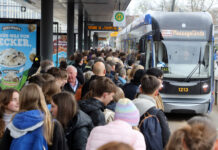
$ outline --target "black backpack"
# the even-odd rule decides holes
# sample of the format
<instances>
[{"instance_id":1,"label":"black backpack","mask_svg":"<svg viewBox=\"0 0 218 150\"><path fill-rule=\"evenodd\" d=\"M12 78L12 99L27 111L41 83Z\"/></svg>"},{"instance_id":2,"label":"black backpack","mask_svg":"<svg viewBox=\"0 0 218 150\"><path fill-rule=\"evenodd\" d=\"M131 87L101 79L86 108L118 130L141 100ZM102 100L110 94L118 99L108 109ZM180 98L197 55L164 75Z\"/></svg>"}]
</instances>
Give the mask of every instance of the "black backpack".
<instances>
[{"instance_id":1,"label":"black backpack","mask_svg":"<svg viewBox=\"0 0 218 150\"><path fill-rule=\"evenodd\" d=\"M156 109L151 109L143 115L140 119L140 121L139 128L141 132L144 136L146 144L146 150L163 150L162 132L162 130L158 119L156 115L161 110L154 108Z\"/></svg>"}]
</instances>

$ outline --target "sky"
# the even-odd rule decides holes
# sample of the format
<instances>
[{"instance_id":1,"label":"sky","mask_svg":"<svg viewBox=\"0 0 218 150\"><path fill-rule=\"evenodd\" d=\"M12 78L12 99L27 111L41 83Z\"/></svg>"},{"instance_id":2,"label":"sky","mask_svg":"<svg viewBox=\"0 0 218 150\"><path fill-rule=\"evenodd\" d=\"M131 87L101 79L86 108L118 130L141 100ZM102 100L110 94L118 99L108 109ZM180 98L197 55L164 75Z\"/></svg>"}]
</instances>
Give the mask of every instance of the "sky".
<instances>
[{"instance_id":1,"label":"sky","mask_svg":"<svg viewBox=\"0 0 218 150\"><path fill-rule=\"evenodd\" d=\"M134 12L133 14L133 10L137 8L139 6L140 2L144 1L146 0L131 0L131 1L128 7L127 8L127 15L140 15L140 12ZM176 0L176 2L180 8L186 8L189 0ZM213 7L217 7L218 9L218 0L214 0L217 2L214 2ZM160 2L163 0L155 0L156 2ZM152 4L154 0L150 1L152 0L149 1L151 2ZM168 1L173 1L171 0L165 0ZM210 0L206 0L206 2L208 1ZM134 14L137 13L139 14Z\"/></svg>"}]
</instances>

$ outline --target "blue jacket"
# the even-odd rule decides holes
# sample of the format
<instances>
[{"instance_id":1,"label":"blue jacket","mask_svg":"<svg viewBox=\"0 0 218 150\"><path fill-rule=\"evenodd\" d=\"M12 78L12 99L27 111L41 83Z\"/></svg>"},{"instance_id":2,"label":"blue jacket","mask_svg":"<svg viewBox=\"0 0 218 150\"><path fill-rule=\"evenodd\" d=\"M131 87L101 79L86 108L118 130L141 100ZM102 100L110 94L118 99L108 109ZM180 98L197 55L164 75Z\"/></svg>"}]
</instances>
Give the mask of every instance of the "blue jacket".
<instances>
[{"instance_id":1,"label":"blue jacket","mask_svg":"<svg viewBox=\"0 0 218 150\"><path fill-rule=\"evenodd\" d=\"M30 111L22 112L15 115L15 116L11 123L9 123L8 128L13 139L10 148L10 150L46 150L48 149L46 141L43 135L43 122L44 118L42 112L38 110L32 110Z\"/></svg>"}]
</instances>

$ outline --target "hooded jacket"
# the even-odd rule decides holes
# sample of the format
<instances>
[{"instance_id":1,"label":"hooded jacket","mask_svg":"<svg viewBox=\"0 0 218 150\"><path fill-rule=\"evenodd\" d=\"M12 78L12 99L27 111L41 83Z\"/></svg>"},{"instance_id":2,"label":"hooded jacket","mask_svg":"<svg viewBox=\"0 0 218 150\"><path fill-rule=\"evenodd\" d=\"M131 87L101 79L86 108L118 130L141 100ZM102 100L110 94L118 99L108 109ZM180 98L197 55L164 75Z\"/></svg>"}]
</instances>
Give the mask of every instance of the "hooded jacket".
<instances>
[{"instance_id":1,"label":"hooded jacket","mask_svg":"<svg viewBox=\"0 0 218 150\"><path fill-rule=\"evenodd\" d=\"M93 124L91 118L85 113L83 111L79 110L76 116L72 118L73 119L69 121L66 129L65 130L65 134L66 136L69 149L70 150L85 150L86 145L88 137L93 127Z\"/></svg>"},{"instance_id":2,"label":"hooded jacket","mask_svg":"<svg viewBox=\"0 0 218 150\"><path fill-rule=\"evenodd\" d=\"M126 122L121 120L115 120L104 126L99 126L94 128L91 132L87 143L86 150L95 150L99 148L101 146L107 143L114 141L126 143L131 145L134 149L135 150L146 150L146 147L143 135L139 131L132 129L132 126Z\"/></svg>"},{"instance_id":3,"label":"hooded jacket","mask_svg":"<svg viewBox=\"0 0 218 150\"><path fill-rule=\"evenodd\" d=\"M95 126L104 125L106 124L105 120L104 113L103 113L105 108L104 104L100 101L94 98L91 98L87 100L83 100L79 101L79 105L82 111L83 111L90 116L94 125Z\"/></svg>"},{"instance_id":4,"label":"hooded jacket","mask_svg":"<svg viewBox=\"0 0 218 150\"><path fill-rule=\"evenodd\" d=\"M10 135L11 135L13 139L10 146L10 150L30 150L28 149L35 150L46 150L48 149L46 140L45 139L43 135L43 128L44 116L42 112L38 110L32 110L30 111L21 112L17 114L16 114L11 123L9 123L8 128L10 131Z\"/></svg>"},{"instance_id":5,"label":"hooded jacket","mask_svg":"<svg viewBox=\"0 0 218 150\"><path fill-rule=\"evenodd\" d=\"M140 117L142 117L144 113L149 112L153 112L154 109L158 109L156 107L156 103L155 99L150 96L143 94L141 94L137 97L139 98L134 99L133 102L136 106L138 108L140 115ZM165 115L163 112L164 111L159 110L156 116L157 116L158 120L159 120L162 132L163 146L165 147L169 139L170 135L170 131L166 116Z\"/></svg>"}]
</instances>

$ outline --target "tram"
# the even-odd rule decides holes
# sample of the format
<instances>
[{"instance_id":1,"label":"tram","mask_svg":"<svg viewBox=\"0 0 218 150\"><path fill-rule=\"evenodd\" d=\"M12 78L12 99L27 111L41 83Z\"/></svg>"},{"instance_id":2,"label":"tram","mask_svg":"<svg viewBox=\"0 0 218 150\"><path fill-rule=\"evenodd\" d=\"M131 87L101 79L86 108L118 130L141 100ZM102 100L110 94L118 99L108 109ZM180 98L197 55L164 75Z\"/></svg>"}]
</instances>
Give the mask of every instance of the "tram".
<instances>
[{"instance_id":1,"label":"tram","mask_svg":"<svg viewBox=\"0 0 218 150\"><path fill-rule=\"evenodd\" d=\"M134 49L139 50L144 57L144 65L146 70L152 67L160 68L164 72L163 87L160 91L161 97L162 97L165 109L164 111L168 113L190 113L203 114L211 111L214 100L214 71L213 45L214 41L213 32L213 23L211 15L207 12L160 12L150 11L130 24L118 34L117 43L118 48L126 51L129 49Z\"/></svg>"}]
</instances>

